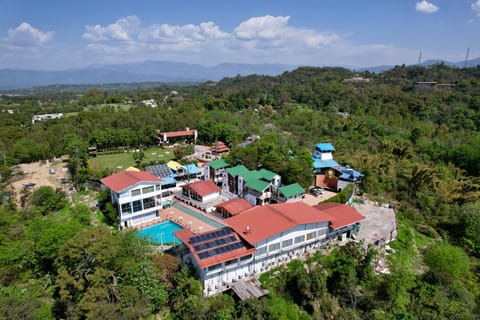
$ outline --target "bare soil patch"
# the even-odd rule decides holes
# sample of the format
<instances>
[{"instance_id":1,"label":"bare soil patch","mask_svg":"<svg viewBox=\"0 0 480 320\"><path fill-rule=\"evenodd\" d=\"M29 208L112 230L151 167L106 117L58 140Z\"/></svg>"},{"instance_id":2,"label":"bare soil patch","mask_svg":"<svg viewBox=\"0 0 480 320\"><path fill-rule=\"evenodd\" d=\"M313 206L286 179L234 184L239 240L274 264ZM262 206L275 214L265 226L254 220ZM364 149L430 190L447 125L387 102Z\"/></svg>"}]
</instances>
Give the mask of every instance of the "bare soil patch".
<instances>
[{"instance_id":1,"label":"bare soil patch","mask_svg":"<svg viewBox=\"0 0 480 320\"><path fill-rule=\"evenodd\" d=\"M18 165L17 173L11 179L10 185L15 194L17 205L20 203L20 199L22 192L25 188L29 188L33 191L41 186L49 186L55 189L60 187L64 191L68 191L69 185L67 163L62 162L59 158L52 161L42 161Z\"/></svg>"}]
</instances>

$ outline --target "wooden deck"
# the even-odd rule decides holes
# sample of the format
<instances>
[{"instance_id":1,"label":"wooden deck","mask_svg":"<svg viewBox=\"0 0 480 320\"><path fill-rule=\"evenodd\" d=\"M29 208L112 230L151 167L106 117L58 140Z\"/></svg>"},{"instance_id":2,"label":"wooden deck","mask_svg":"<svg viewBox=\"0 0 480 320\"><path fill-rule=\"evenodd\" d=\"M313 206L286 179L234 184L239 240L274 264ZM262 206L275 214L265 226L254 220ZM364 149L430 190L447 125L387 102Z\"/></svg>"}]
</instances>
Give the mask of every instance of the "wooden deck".
<instances>
[{"instance_id":1,"label":"wooden deck","mask_svg":"<svg viewBox=\"0 0 480 320\"><path fill-rule=\"evenodd\" d=\"M242 280L235 283L232 287L232 289L242 301L246 300L250 298L258 298L264 296L270 292L261 288L261 284L257 278L251 278L253 279Z\"/></svg>"}]
</instances>

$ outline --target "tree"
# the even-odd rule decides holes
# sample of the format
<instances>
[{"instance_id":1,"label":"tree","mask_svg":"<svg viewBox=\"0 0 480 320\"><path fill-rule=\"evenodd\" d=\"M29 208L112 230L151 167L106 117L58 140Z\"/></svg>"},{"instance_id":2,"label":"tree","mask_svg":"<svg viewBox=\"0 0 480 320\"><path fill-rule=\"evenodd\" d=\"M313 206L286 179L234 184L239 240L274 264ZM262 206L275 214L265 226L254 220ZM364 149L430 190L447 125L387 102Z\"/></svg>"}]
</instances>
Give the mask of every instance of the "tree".
<instances>
[{"instance_id":1,"label":"tree","mask_svg":"<svg viewBox=\"0 0 480 320\"><path fill-rule=\"evenodd\" d=\"M462 206L458 209L460 212L460 229L462 233L463 242L470 248L477 257L480 257L480 206L476 204L470 203Z\"/></svg>"},{"instance_id":2,"label":"tree","mask_svg":"<svg viewBox=\"0 0 480 320\"><path fill-rule=\"evenodd\" d=\"M467 255L461 250L463 249L444 243L438 243L431 246L425 254L425 262L429 268L429 273L435 282L443 284L450 284L457 280L461 280L465 281L470 278L471 274L470 267L470 261Z\"/></svg>"},{"instance_id":3,"label":"tree","mask_svg":"<svg viewBox=\"0 0 480 320\"><path fill-rule=\"evenodd\" d=\"M66 203L65 194L59 189L54 190L51 186L41 186L32 193L29 203L31 208L32 213L36 215L46 215L53 212L57 211L65 207Z\"/></svg>"},{"instance_id":4,"label":"tree","mask_svg":"<svg viewBox=\"0 0 480 320\"><path fill-rule=\"evenodd\" d=\"M150 311L154 313L162 308L167 299L167 293L161 283L159 278L155 272L154 267L151 261L146 260L138 263L134 266L131 269L125 277L125 284L134 287L144 296L148 299Z\"/></svg>"}]
</instances>

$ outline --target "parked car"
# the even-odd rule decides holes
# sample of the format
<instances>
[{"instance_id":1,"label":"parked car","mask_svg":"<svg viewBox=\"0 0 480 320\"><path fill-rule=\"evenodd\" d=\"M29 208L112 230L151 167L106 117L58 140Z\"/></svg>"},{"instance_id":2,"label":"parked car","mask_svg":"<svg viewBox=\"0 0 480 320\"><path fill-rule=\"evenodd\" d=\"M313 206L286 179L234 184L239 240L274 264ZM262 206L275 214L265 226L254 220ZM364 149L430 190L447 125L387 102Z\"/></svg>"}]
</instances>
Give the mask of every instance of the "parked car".
<instances>
[{"instance_id":1,"label":"parked car","mask_svg":"<svg viewBox=\"0 0 480 320\"><path fill-rule=\"evenodd\" d=\"M322 194L324 189L320 187L315 187L311 189L310 190L310 194L315 195L313 196L318 196Z\"/></svg>"}]
</instances>

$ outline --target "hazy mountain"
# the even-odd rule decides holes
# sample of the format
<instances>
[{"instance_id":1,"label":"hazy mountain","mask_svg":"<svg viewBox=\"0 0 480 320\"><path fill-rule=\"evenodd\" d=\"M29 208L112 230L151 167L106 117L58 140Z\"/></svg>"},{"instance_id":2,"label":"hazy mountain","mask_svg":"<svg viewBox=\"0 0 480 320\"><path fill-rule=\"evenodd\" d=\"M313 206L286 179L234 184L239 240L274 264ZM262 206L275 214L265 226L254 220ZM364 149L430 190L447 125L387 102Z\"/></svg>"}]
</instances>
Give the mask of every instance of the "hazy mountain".
<instances>
[{"instance_id":1,"label":"hazy mountain","mask_svg":"<svg viewBox=\"0 0 480 320\"><path fill-rule=\"evenodd\" d=\"M254 74L271 75L278 75L288 70L293 70L294 66L275 64L222 64L211 67L193 64L175 62L155 61L147 61L139 63L132 63L108 65L94 65L80 69L73 69L58 71L41 71L10 69L0 69L0 89L26 88L36 86L42 86L56 84L91 84L114 83L151 82L203 82L209 80L217 81L225 77Z\"/></svg>"},{"instance_id":2,"label":"hazy mountain","mask_svg":"<svg viewBox=\"0 0 480 320\"><path fill-rule=\"evenodd\" d=\"M210 67L195 64L161 61L144 61L146 62L105 65L92 65L86 68L57 71L41 71L10 69L0 69L0 89L7 89L26 88L59 84L66 85L91 84L120 83L159 82L168 83L203 82L209 80L216 81L226 77L255 74L276 76L286 71L294 70L295 66L278 64L247 64L225 63ZM368 71L378 73L395 67L386 65L363 68L359 67L345 67L357 71ZM422 63L422 67L442 62L447 65L462 68L465 62L450 62L438 60L429 60ZM480 58L468 61L468 67L480 65Z\"/></svg>"},{"instance_id":3,"label":"hazy mountain","mask_svg":"<svg viewBox=\"0 0 480 320\"><path fill-rule=\"evenodd\" d=\"M465 61L455 62L451 62L443 60L426 60L420 64L421 66L426 67L436 64L443 63L451 67L462 68L464 67L465 63ZM381 66L366 67L356 68L351 68L360 71L367 71L371 72L378 73L394 68L396 66L390 65L383 65ZM479 65L480 65L480 58L476 58L468 61L466 66L469 67L475 67Z\"/></svg>"}]
</instances>

